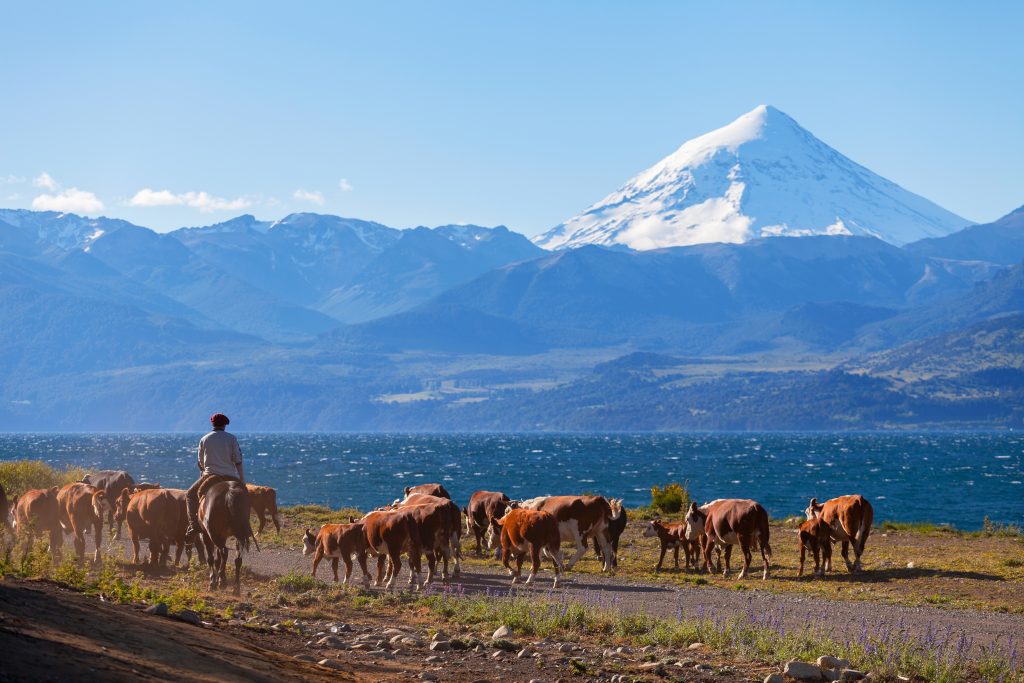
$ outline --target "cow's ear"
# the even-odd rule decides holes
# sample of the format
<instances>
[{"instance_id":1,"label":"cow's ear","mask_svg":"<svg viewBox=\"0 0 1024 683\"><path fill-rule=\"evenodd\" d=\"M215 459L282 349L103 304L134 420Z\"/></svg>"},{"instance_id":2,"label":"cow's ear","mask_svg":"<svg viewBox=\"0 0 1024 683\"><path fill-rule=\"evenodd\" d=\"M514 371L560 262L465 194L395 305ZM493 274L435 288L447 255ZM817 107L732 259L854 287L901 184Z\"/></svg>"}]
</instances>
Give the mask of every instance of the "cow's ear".
<instances>
[{"instance_id":1,"label":"cow's ear","mask_svg":"<svg viewBox=\"0 0 1024 683\"><path fill-rule=\"evenodd\" d=\"M813 507L817 506L817 501L816 497L812 497L810 501L810 506Z\"/></svg>"}]
</instances>

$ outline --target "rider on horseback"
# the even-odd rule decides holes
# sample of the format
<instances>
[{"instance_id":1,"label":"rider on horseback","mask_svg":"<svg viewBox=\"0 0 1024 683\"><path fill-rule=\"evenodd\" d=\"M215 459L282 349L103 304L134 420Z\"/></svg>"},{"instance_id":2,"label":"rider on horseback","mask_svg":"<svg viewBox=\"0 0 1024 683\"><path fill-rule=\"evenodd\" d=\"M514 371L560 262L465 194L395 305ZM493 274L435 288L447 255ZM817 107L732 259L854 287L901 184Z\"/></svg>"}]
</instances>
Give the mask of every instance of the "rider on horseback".
<instances>
[{"instance_id":1,"label":"rider on horseback","mask_svg":"<svg viewBox=\"0 0 1024 683\"><path fill-rule=\"evenodd\" d=\"M236 437L223 429L231 422L228 417L218 412L210 417L213 430L200 439L197 462L201 475L186 492L186 501L189 524L185 538L190 541L194 540L199 526L198 513L200 497L214 484L224 481L238 481L244 485L245 481L241 450Z\"/></svg>"}]
</instances>

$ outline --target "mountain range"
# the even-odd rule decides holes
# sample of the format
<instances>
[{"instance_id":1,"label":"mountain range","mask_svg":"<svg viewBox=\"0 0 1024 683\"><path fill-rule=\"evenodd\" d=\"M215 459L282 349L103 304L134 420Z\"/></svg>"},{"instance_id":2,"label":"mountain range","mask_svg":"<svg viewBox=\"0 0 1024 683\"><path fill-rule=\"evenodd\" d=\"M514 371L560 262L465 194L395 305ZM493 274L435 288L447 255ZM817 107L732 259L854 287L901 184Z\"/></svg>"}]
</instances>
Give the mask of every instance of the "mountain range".
<instances>
[{"instance_id":1,"label":"mountain range","mask_svg":"<svg viewBox=\"0 0 1024 683\"><path fill-rule=\"evenodd\" d=\"M1024 207L990 224L974 225L862 168L813 137L779 110L761 106L728 126L690 142L590 210L533 241L502 226L451 225L397 229L370 221L301 212L270 222L246 215L218 224L159 233L123 220L0 208L0 430L193 430L215 409L230 413L241 429L364 430L844 429L1021 426L1024 385Z\"/></svg>"}]
</instances>

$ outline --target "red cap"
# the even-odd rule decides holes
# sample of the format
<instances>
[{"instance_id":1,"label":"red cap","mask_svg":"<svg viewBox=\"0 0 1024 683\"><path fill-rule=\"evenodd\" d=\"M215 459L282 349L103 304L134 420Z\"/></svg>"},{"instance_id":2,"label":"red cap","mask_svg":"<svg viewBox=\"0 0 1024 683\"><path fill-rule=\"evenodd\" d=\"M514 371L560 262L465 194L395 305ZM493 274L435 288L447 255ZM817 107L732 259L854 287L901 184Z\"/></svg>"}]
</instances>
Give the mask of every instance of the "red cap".
<instances>
[{"instance_id":1,"label":"red cap","mask_svg":"<svg viewBox=\"0 0 1024 683\"><path fill-rule=\"evenodd\" d=\"M210 421L214 428L222 428L228 425L230 422L229 418L225 415L221 413L216 413L210 416Z\"/></svg>"}]
</instances>

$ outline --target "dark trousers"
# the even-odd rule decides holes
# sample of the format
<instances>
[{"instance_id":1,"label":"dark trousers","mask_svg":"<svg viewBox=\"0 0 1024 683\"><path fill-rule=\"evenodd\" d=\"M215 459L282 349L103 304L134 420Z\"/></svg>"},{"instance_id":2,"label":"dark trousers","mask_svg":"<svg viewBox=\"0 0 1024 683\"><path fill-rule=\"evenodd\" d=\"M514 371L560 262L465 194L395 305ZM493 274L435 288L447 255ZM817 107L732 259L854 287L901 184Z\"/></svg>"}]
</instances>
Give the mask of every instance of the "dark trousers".
<instances>
[{"instance_id":1,"label":"dark trousers","mask_svg":"<svg viewBox=\"0 0 1024 683\"><path fill-rule=\"evenodd\" d=\"M202 474L192 485L186 492L186 502L187 512L190 524L194 527L198 525L198 512L200 499L206 492L209 488L218 483L229 481L238 481L238 477L214 474Z\"/></svg>"}]
</instances>

